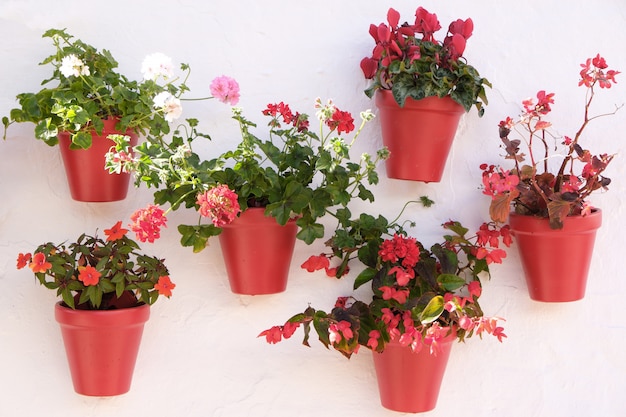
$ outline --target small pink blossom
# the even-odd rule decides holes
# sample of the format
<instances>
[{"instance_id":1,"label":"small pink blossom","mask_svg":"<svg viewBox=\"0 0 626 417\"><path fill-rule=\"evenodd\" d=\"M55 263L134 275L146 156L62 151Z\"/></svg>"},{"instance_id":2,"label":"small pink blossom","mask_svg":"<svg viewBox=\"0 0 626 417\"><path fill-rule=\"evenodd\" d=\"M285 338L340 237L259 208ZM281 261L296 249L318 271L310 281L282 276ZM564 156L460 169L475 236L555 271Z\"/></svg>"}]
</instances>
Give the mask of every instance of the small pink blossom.
<instances>
[{"instance_id":1,"label":"small pink blossom","mask_svg":"<svg viewBox=\"0 0 626 417\"><path fill-rule=\"evenodd\" d=\"M138 210L131 215L131 222L130 227L133 232L135 232L137 239L143 242L147 241L151 243L160 237L160 231L161 227L166 227L167 218L166 217L163 210L157 205L150 204L146 208Z\"/></svg>"},{"instance_id":2,"label":"small pink blossom","mask_svg":"<svg viewBox=\"0 0 626 417\"><path fill-rule=\"evenodd\" d=\"M265 336L266 338L267 343L271 344L275 344L281 341L282 339L282 332L280 326L274 326L262 332L258 335L258 337Z\"/></svg>"},{"instance_id":3,"label":"small pink blossom","mask_svg":"<svg viewBox=\"0 0 626 417\"><path fill-rule=\"evenodd\" d=\"M367 344L367 346L374 350L377 348L379 343L378 340L380 337L380 332L377 330L373 330L368 333L369 338Z\"/></svg>"},{"instance_id":4,"label":"small pink blossom","mask_svg":"<svg viewBox=\"0 0 626 417\"><path fill-rule=\"evenodd\" d=\"M329 327L329 339L332 344L340 343L342 339L349 340L353 338L353 332L351 328L351 323L347 321L343 320L339 322L331 324Z\"/></svg>"},{"instance_id":5,"label":"small pink blossom","mask_svg":"<svg viewBox=\"0 0 626 417\"><path fill-rule=\"evenodd\" d=\"M211 218L214 225L220 227L231 223L241 211L239 206L237 194L226 185L222 184L202 193L198 194L196 203L198 204L200 215Z\"/></svg>"},{"instance_id":6,"label":"small pink blossom","mask_svg":"<svg viewBox=\"0 0 626 417\"><path fill-rule=\"evenodd\" d=\"M230 77L222 75L224 76L217 77L211 82L210 87L210 91L213 96L222 102L227 103L233 106L237 104L239 100L240 96L240 90L239 85L236 80Z\"/></svg>"}]
</instances>

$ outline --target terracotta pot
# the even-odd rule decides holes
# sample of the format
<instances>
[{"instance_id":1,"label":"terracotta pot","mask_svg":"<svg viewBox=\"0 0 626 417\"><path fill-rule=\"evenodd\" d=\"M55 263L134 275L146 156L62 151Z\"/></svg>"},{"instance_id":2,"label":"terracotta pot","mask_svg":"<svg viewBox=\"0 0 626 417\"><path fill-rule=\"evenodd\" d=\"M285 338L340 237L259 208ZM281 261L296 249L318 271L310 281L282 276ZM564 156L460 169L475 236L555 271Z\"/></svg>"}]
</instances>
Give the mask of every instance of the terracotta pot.
<instances>
[{"instance_id":1,"label":"terracotta pot","mask_svg":"<svg viewBox=\"0 0 626 417\"><path fill-rule=\"evenodd\" d=\"M111 134L122 134L115 130L116 119L103 120L104 124L102 135L92 134L92 146L87 149L70 150L71 141L69 132L60 132L58 136L60 149L72 198L82 202L106 202L123 200L127 196L130 178L130 173L110 174L105 168L105 155L115 143L106 137ZM129 130L125 134L131 137L132 146L136 145L138 136Z\"/></svg>"},{"instance_id":2,"label":"terracotta pot","mask_svg":"<svg viewBox=\"0 0 626 417\"><path fill-rule=\"evenodd\" d=\"M219 238L232 292L239 294L255 295L279 293L285 291L296 238L297 226L294 220L290 220L285 226L281 226L273 217L265 217L263 208L249 208L230 224L224 226Z\"/></svg>"},{"instance_id":3,"label":"terracotta pot","mask_svg":"<svg viewBox=\"0 0 626 417\"><path fill-rule=\"evenodd\" d=\"M123 394L129 391L145 322L149 319L150 307L146 304L131 308L111 310L74 310L58 302L55 306L55 318L60 325L75 392L88 396L113 396Z\"/></svg>"},{"instance_id":4,"label":"terracotta pot","mask_svg":"<svg viewBox=\"0 0 626 417\"><path fill-rule=\"evenodd\" d=\"M588 273L592 255L597 229L601 226L602 218L601 210L597 210L588 216L566 217L563 229L550 229L549 219L511 213L509 223L518 248L530 296L532 300L547 302L566 302L579 300L584 297Z\"/></svg>"},{"instance_id":5,"label":"terracotta pot","mask_svg":"<svg viewBox=\"0 0 626 417\"><path fill-rule=\"evenodd\" d=\"M415 353L408 347L401 346L397 341L393 341L386 345L382 353L373 352L373 357L378 383L380 398L382 406L393 411L415 413L433 410L436 406L441 385L453 343L456 339L457 334L453 333L443 341L439 342L440 350L437 355L430 354L429 346L423 346L419 352Z\"/></svg>"},{"instance_id":6,"label":"terracotta pot","mask_svg":"<svg viewBox=\"0 0 626 417\"><path fill-rule=\"evenodd\" d=\"M461 117L465 112L463 107L449 97L429 97L419 100L407 98L404 107L400 107L394 99L390 90L378 90L376 94L376 104L379 110L379 116L382 130L383 144L390 150L390 157L386 161L386 169L388 178L402 179L426 182L440 182L446 162Z\"/></svg>"}]
</instances>

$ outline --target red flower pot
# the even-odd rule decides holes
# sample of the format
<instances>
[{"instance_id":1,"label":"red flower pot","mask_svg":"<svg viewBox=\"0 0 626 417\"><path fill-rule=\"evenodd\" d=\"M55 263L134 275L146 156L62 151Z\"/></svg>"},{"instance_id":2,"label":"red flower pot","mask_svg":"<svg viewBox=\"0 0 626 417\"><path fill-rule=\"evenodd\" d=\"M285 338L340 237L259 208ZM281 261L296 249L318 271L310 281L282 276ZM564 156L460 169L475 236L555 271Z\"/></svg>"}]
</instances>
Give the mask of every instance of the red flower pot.
<instances>
[{"instance_id":1,"label":"red flower pot","mask_svg":"<svg viewBox=\"0 0 626 417\"><path fill-rule=\"evenodd\" d=\"M92 134L92 146L87 149L80 149L74 150L70 149L71 140L69 132L60 132L58 136L60 149L72 198L77 201L88 202L106 202L123 200L127 196L130 178L130 173L110 174L105 168L105 155L115 143L106 137L111 134L122 134L115 129L116 119L103 120L104 124L102 135ZM131 146L137 145L137 135L128 130L125 134L131 137Z\"/></svg>"},{"instance_id":2,"label":"red flower pot","mask_svg":"<svg viewBox=\"0 0 626 417\"><path fill-rule=\"evenodd\" d=\"M601 226L602 218L601 210L597 210L587 217L575 216L565 218L563 229L551 229L548 219L511 213L509 223L517 244L530 296L532 300L547 302L566 302L579 300L584 297L588 273L592 255L597 229Z\"/></svg>"},{"instance_id":3,"label":"red flower pot","mask_svg":"<svg viewBox=\"0 0 626 417\"><path fill-rule=\"evenodd\" d=\"M129 391L144 326L150 315L150 307L146 304L135 307L112 310L74 310L58 302L55 306L55 318L60 325L75 392L88 396L113 396L123 394Z\"/></svg>"},{"instance_id":4,"label":"red flower pot","mask_svg":"<svg viewBox=\"0 0 626 417\"><path fill-rule=\"evenodd\" d=\"M380 398L382 406L393 411L414 413L430 411L436 407L441 384L450 354L452 343L457 339L454 332L439 343L440 349L436 356L431 354L428 346L423 346L419 352L414 353L409 346L403 347L396 341L389 342L382 353L373 352L373 357L378 383Z\"/></svg>"},{"instance_id":5,"label":"red flower pot","mask_svg":"<svg viewBox=\"0 0 626 417\"><path fill-rule=\"evenodd\" d=\"M290 220L285 226L281 226L273 217L265 217L263 208L249 208L229 225L224 226L219 238L232 292L239 294L255 295L279 293L285 291L296 238L297 226L294 220Z\"/></svg>"},{"instance_id":6,"label":"red flower pot","mask_svg":"<svg viewBox=\"0 0 626 417\"><path fill-rule=\"evenodd\" d=\"M390 157L386 161L386 171L389 178L412 180L426 182L440 182L446 162L461 116L466 112L463 107L449 97L429 97L419 100L407 98L404 107L400 107L395 100L390 90L378 90L376 94L376 104L379 110L379 116L382 130L383 144L390 150Z\"/></svg>"}]
</instances>

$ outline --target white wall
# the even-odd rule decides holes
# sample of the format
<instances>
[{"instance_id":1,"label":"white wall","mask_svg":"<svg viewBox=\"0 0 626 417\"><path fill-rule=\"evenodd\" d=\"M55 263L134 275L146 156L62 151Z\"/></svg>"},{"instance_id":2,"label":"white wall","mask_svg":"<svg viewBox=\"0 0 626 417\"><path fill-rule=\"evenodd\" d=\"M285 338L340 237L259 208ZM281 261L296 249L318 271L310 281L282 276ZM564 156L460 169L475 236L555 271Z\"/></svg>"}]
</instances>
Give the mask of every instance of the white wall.
<instances>
[{"instance_id":1,"label":"white wall","mask_svg":"<svg viewBox=\"0 0 626 417\"><path fill-rule=\"evenodd\" d=\"M132 1L0 0L0 114L7 115L17 93L36 90L49 70L35 65L52 50L47 40L39 38L45 29L62 26L85 41L111 50L125 72L136 77L145 54L160 51L193 67L191 91L203 96L212 78L225 73L239 80L242 90L241 105L254 120L268 102L284 101L310 115L315 97L333 98L340 107L354 113L374 105L362 92L366 86L357 63L370 52L369 24L383 22L388 6L396 7L408 21L419 4L438 15L444 27L453 19L472 17L476 28L465 55L492 83L486 115L480 120L474 110L463 119L441 184L425 184L385 179L383 166L374 209L392 218L406 199L426 194L437 203L431 210L412 206L408 214L419 223L414 233L427 244L439 240L441 223L454 217L473 229L487 218L488 198L480 194L480 162L499 163L497 121L518 114L521 100L543 89L557 93L551 120L562 134L572 134L582 117L583 90L576 87L580 62L597 53L604 55L611 67L626 72L626 4L621 0L523 0L376 1L372 0L263 1L147 0ZM271 347L256 336L261 330L280 323L309 304L329 309L337 296L350 293L351 279L338 281L300 270L300 262L323 248L297 243L287 293L261 297L237 296L230 293L217 239L201 255L179 245L176 225L192 218L183 212L172 214L162 240L143 249L166 257L177 286L173 297L156 302L146 329L130 393L110 399L81 397L73 392L58 326L53 317L54 294L38 285L30 272L15 270L15 256L46 241L57 242L110 226L152 200L147 189L133 189L123 203L81 204L70 199L58 151L32 139L32 125L12 126L7 141L0 144L0 315L0 416L217 416L393 416L379 405L371 354L364 349L350 361L316 343L309 349L300 344L301 331L293 339ZM624 154L625 115L624 110L589 129L593 150L619 154L607 173L614 181L609 192L594 196L593 203L604 210L604 224L599 232L585 300L559 305L542 304L529 300L515 247L502 265L493 268L492 280L484 284L483 306L486 313L505 317L508 337L502 345L490 338L454 346L436 410L427 415L442 416L620 416L625 408L626 365L623 303L626 291L621 262L623 256L625 171ZM185 117L196 116L215 139L207 153L217 152L238 137L227 107L213 101L186 108ZM626 74L621 74L615 87L598 96L596 110L608 110L626 101ZM369 125L353 156L381 145L377 121Z\"/></svg>"}]
</instances>

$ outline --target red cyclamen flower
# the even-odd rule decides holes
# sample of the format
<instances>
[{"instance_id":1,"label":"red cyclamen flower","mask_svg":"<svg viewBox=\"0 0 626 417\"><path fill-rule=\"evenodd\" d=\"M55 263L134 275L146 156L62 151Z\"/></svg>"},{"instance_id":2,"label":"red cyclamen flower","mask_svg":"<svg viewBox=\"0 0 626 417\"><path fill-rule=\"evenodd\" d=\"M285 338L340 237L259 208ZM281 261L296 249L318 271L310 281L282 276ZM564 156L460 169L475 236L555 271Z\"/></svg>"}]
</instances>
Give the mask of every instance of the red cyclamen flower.
<instances>
[{"instance_id":1,"label":"red cyclamen flower","mask_svg":"<svg viewBox=\"0 0 626 417\"><path fill-rule=\"evenodd\" d=\"M161 227L166 227L167 218L165 217L164 212L158 205L149 204L146 208L137 210L136 212L131 215L131 222L130 227L140 241L145 242L147 241L151 243L160 237L160 231Z\"/></svg>"},{"instance_id":2,"label":"red cyclamen flower","mask_svg":"<svg viewBox=\"0 0 626 417\"><path fill-rule=\"evenodd\" d=\"M237 194L233 191L225 184L221 184L205 192L198 194L196 203L199 205L199 211L200 215L211 218L213 223L217 228L231 223L241 211Z\"/></svg>"}]
</instances>

